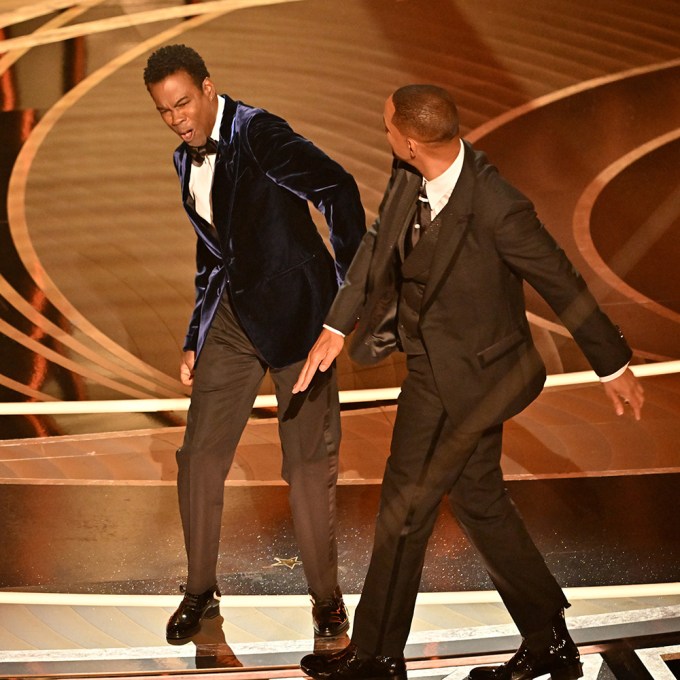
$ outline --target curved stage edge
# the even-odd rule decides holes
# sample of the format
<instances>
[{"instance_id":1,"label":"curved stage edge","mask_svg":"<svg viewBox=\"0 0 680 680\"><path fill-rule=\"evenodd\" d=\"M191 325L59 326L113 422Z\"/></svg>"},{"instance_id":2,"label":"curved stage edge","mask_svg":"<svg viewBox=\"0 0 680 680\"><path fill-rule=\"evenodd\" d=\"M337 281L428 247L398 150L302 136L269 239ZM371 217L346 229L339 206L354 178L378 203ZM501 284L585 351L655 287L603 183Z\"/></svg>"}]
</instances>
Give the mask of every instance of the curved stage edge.
<instances>
[{"instance_id":1,"label":"curved stage edge","mask_svg":"<svg viewBox=\"0 0 680 680\"><path fill-rule=\"evenodd\" d=\"M0 597L2 620L24 625L45 637L48 627L55 637L68 637L73 645L29 650L4 650L0 663L1 677L98 677L208 677L222 672L237 680L304 677L297 666L300 657L312 650L329 651L346 645L347 639L316 642L302 630L309 625L309 608L303 596L224 597L219 617L204 624L202 632L185 644L169 646L159 634L176 601L166 596L63 596L2 593ZM572 605L567 619L583 658L585 680L608 679L677 679L680 659L680 585L672 584L663 586L567 590ZM504 619L503 609L494 593L483 592L469 596L453 593L427 594L420 597L406 651L409 678L463 680L473 665L503 662L520 643L513 625ZM358 598L355 594L346 597L352 615ZM0 634L7 633L2 624Z\"/></svg>"}]
</instances>

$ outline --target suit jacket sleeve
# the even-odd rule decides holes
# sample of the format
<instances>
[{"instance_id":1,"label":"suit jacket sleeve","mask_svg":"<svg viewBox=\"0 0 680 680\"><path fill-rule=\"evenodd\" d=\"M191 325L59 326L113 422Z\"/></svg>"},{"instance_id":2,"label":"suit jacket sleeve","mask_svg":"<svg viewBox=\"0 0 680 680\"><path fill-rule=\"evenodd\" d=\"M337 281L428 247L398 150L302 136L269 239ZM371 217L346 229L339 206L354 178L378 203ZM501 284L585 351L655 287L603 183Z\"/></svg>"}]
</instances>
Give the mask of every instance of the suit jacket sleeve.
<instances>
[{"instance_id":1,"label":"suit jacket sleeve","mask_svg":"<svg viewBox=\"0 0 680 680\"><path fill-rule=\"evenodd\" d=\"M368 275L373 254L377 232L377 221L366 233L347 272L343 283L331 307L324 323L346 335L353 331L366 299Z\"/></svg>"},{"instance_id":2,"label":"suit jacket sleeve","mask_svg":"<svg viewBox=\"0 0 680 680\"><path fill-rule=\"evenodd\" d=\"M370 291L371 270L384 206L390 197L401 163L395 160L392 166L392 172L378 210L378 217L366 232L342 285L325 320L325 324L340 331L346 335L354 329L358 320L361 316Z\"/></svg>"},{"instance_id":3,"label":"suit jacket sleeve","mask_svg":"<svg viewBox=\"0 0 680 680\"><path fill-rule=\"evenodd\" d=\"M336 272L339 285L343 281L354 255L365 232L365 216L356 182L350 174L308 140L293 131L284 120L267 112L260 111L249 121L246 131L247 143L255 160L266 176L280 186L309 201L323 214L329 227L331 244L334 250Z\"/></svg>"},{"instance_id":4,"label":"suit jacket sleeve","mask_svg":"<svg viewBox=\"0 0 680 680\"><path fill-rule=\"evenodd\" d=\"M507 264L541 294L568 329L597 374L601 377L613 374L630 360L632 353L621 332L601 310L581 276L539 220L530 201L513 189L514 193L508 208L497 224L495 235L497 249Z\"/></svg>"}]
</instances>

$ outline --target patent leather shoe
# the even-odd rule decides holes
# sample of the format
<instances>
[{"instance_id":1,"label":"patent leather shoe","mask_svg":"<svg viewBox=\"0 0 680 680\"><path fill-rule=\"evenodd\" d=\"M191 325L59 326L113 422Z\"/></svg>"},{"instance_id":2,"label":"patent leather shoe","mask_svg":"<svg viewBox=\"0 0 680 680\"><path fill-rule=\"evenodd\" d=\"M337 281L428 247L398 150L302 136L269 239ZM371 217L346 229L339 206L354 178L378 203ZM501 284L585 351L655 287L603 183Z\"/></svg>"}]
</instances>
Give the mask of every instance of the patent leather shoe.
<instances>
[{"instance_id":1,"label":"patent leather shoe","mask_svg":"<svg viewBox=\"0 0 680 680\"><path fill-rule=\"evenodd\" d=\"M566 628L563 611L560 611L553 620L549 628L524 639L519 649L510 660L500 666L475 668L468 675L469 680L530 680L547 674L554 680L575 680L583 676L582 664L579 653Z\"/></svg>"},{"instance_id":2,"label":"patent leather shoe","mask_svg":"<svg viewBox=\"0 0 680 680\"><path fill-rule=\"evenodd\" d=\"M219 615L219 605L221 594L216 585L201 594L193 594L186 591L179 606L169 619L166 629L166 640L171 641L183 640L190 637L200 630L202 618L213 618Z\"/></svg>"},{"instance_id":3,"label":"patent leather shoe","mask_svg":"<svg viewBox=\"0 0 680 680\"><path fill-rule=\"evenodd\" d=\"M407 680L405 660L401 657L374 656L364 657L360 655L356 645L351 644L340 652L328 655L312 654L305 656L301 661L300 666L305 673L315 679L324 680Z\"/></svg>"},{"instance_id":4,"label":"patent leather shoe","mask_svg":"<svg viewBox=\"0 0 680 680\"><path fill-rule=\"evenodd\" d=\"M318 598L310 588L309 593L312 603L312 616L315 636L324 637L331 637L338 636L346 632L349 628L349 619L340 588L336 586L334 593L330 598L324 599Z\"/></svg>"}]
</instances>

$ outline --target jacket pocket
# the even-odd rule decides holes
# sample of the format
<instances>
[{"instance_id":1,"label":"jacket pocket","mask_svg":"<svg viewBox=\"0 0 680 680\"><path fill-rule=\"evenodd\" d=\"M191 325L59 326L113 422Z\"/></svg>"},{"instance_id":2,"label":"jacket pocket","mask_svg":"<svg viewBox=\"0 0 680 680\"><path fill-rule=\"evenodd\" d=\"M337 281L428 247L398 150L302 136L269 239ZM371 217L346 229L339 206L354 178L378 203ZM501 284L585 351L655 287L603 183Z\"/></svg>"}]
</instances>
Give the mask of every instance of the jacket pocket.
<instances>
[{"instance_id":1,"label":"jacket pocket","mask_svg":"<svg viewBox=\"0 0 680 680\"><path fill-rule=\"evenodd\" d=\"M513 332L494 344L477 353L477 357L482 367L485 368L500 358L526 341L526 336L522 329L518 329Z\"/></svg>"},{"instance_id":2,"label":"jacket pocket","mask_svg":"<svg viewBox=\"0 0 680 680\"><path fill-rule=\"evenodd\" d=\"M268 276L266 280L270 282L287 275L296 270L298 270L306 266L310 262L318 257L319 253L313 253L309 255L304 259L296 263L281 270L274 272Z\"/></svg>"}]
</instances>

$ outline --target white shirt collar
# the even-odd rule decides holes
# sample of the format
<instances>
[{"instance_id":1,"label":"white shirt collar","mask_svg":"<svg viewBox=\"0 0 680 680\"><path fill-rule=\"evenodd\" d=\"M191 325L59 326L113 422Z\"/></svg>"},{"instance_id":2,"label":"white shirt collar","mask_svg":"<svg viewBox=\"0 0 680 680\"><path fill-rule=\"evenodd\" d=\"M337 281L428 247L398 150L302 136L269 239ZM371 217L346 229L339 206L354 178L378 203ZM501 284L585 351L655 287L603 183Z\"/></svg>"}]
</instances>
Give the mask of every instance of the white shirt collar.
<instances>
[{"instance_id":1,"label":"white shirt collar","mask_svg":"<svg viewBox=\"0 0 680 680\"><path fill-rule=\"evenodd\" d=\"M454 190L462 170L464 158L464 146L462 140L460 140L460 151L452 164L439 176L431 180L424 180L425 189L432 211L432 217L436 216L447 204Z\"/></svg>"},{"instance_id":2,"label":"white shirt collar","mask_svg":"<svg viewBox=\"0 0 680 680\"><path fill-rule=\"evenodd\" d=\"M222 96L218 95L218 106L216 118L210 137L216 141L219 141L220 129L225 106L225 101Z\"/></svg>"}]
</instances>

